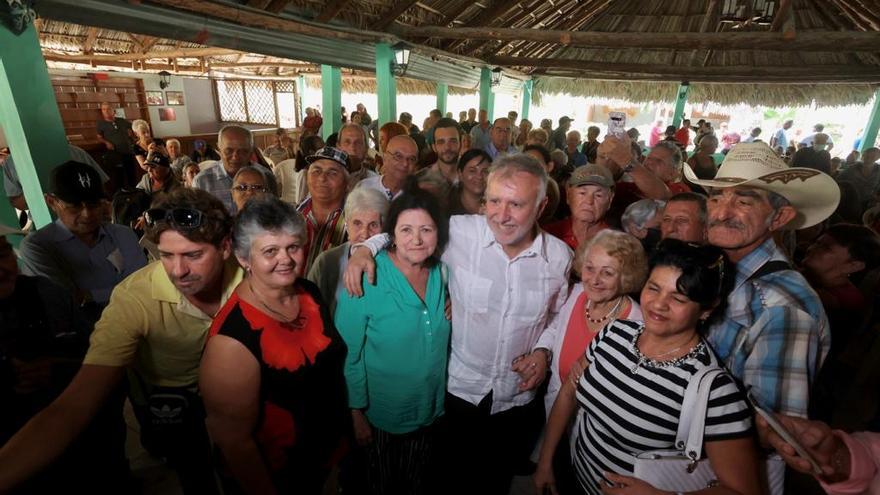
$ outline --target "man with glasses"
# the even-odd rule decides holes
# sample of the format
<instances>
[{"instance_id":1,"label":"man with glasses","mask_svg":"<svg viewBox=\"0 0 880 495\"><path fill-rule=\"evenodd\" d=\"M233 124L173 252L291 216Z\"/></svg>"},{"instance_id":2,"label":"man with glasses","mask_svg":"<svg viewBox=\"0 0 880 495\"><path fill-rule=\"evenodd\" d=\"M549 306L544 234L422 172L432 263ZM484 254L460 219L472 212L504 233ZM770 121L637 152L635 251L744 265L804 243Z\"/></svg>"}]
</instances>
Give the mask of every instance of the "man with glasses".
<instances>
[{"instance_id":1,"label":"man with glasses","mask_svg":"<svg viewBox=\"0 0 880 495\"><path fill-rule=\"evenodd\" d=\"M303 273L307 273L315 259L323 252L345 242L345 221L343 209L347 190L349 157L344 151L330 147L320 148L314 155L305 158L309 166L306 177L309 195L296 209L305 217L307 238L303 248L307 255L305 268Z\"/></svg>"},{"instance_id":2,"label":"man with glasses","mask_svg":"<svg viewBox=\"0 0 880 495\"><path fill-rule=\"evenodd\" d=\"M486 144L485 151L494 159L500 155L517 154L517 149L511 143L511 136L512 124L508 118L497 118L494 122L490 132L490 141Z\"/></svg>"},{"instance_id":3,"label":"man with glasses","mask_svg":"<svg viewBox=\"0 0 880 495\"><path fill-rule=\"evenodd\" d=\"M49 206L57 216L57 220L41 228L23 240L19 249L23 272L27 275L46 277L72 292L78 304L82 305L91 321L96 321L109 300L113 288L129 275L145 265L146 259L133 231L128 227L106 222L107 204L101 177L94 168L84 163L69 161L51 171L50 192L44 196Z\"/></svg>"},{"instance_id":4,"label":"man with glasses","mask_svg":"<svg viewBox=\"0 0 880 495\"><path fill-rule=\"evenodd\" d=\"M129 396L140 424L142 445L156 457L164 457L177 472L184 493L217 494L211 463L211 452L204 423L204 414L197 388L199 363L212 318L231 295L242 278L242 272L231 256L230 217L223 203L204 191L182 188L162 197L145 214L147 239L158 244L160 259L135 272L115 289L109 304L95 326L83 364L71 383L59 397L31 420L0 449L0 493L5 493L35 474L66 450L128 372Z\"/></svg>"},{"instance_id":5,"label":"man with glasses","mask_svg":"<svg viewBox=\"0 0 880 495\"><path fill-rule=\"evenodd\" d=\"M227 125L220 130L218 136L218 147L222 160L206 167L193 179L193 188L207 191L219 199L227 208L231 215L237 211L232 195L233 176L243 167L251 165L251 159L254 150L253 135L248 129L237 125Z\"/></svg>"},{"instance_id":6,"label":"man with glasses","mask_svg":"<svg viewBox=\"0 0 880 495\"><path fill-rule=\"evenodd\" d=\"M357 187L366 187L378 190L392 200L401 194L407 180L415 171L419 157L418 147L415 141L408 136L394 136L389 142L383 156L383 175L370 177L360 182Z\"/></svg>"}]
</instances>

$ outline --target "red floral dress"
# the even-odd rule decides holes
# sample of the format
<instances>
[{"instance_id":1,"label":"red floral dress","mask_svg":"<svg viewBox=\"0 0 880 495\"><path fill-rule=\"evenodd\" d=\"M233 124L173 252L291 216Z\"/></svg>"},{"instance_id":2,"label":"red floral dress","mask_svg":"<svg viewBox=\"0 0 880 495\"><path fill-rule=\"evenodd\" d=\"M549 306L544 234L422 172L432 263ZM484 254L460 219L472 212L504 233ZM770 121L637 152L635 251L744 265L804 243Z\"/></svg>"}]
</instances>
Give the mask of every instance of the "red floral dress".
<instances>
[{"instance_id":1,"label":"red floral dress","mask_svg":"<svg viewBox=\"0 0 880 495\"><path fill-rule=\"evenodd\" d=\"M234 294L216 316L210 330L209 337L219 334L238 340L254 355L261 367L260 394L261 406L260 417L254 435L278 488L304 491L303 481L315 476L323 477L344 451L350 421L343 370L346 347L337 332L316 286L301 278L296 284L300 307L300 316L292 323L282 323Z\"/></svg>"}]
</instances>

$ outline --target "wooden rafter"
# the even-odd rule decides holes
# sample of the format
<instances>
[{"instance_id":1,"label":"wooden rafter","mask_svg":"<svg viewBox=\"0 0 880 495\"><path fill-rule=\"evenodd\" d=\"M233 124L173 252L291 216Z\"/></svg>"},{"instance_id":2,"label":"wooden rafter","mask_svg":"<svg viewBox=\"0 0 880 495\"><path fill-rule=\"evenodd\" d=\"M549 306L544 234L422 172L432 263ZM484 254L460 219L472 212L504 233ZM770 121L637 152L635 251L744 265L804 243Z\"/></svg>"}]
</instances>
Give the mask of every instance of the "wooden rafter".
<instances>
[{"instance_id":1,"label":"wooden rafter","mask_svg":"<svg viewBox=\"0 0 880 495\"><path fill-rule=\"evenodd\" d=\"M113 61L125 61L151 59L163 59L179 57L185 58L232 55L240 53L240 52L233 50L218 48L193 48L147 53L135 53L116 55L100 55L96 54L88 55L63 55L51 54L56 57L63 56L67 61L88 63L92 61L99 63Z\"/></svg>"},{"instance_id":2,"label":"wooden rafter","mask_svg":"<svg viewBox=\"0 0 880 495\"><path fill-rule=\"evenodd\" d=\"M149 52L156 44L159 40L159 38L150 36L145 36L142 40L141 46L143 52Z\"/></svg>"},{"instance_id":3,"label":"wooden rafter","mask_svg":"<svg viewBox=\"0 0 880 495\"><path fill-rule=\"evenodd\" d=\"M272 13L280 13L292 0L271 0L265 9L266 10Z\"/></svg>"},{"instance_id":4,"label":"wooden rafter","mask_svg":"<svg viewBox=\"0 0 880 495\"><path fill-rule=\"evenodd\" d=\"M509 19L505 20L502 24L503 27L517 27L523 21L531 17L536 21L532 25L540 24L540 20L534 15L535 8L543 4L549 4L545 1L541 0L537 0L526 4L520 3L519 7L520 11ZM474 57L483 47L491 42L491 40L481 40L470 46L467 53ZM550 3L550 7L544 15L552 15L557 13L558 8Z\"/></svg>"},{"instance_id":5,"label":"wooden rafter","mask_svg":"<svg viewBox=\"0 0 880 495\"><path fill-rule=\"evenodd\" d=\"M533 9L527 8L523 9L523 13L509 23L507 27L515 28L521 22L530 16L534 17L534 22L530 23L527 27L533 29L542 29L547 26L543 25L554 17L558 15L560 19L564 19L571 15L575 15L576 12L584 7L587 3L577 3L571 2L567 4L569 10L561 13L559 8L555 6L549 8L539 17L535 17L531 11ZM513 41L504 41L499 45L483 53L483 55L498 54L513 43ZM490 41L484 40L477 45L477 48Z\"/></svg>"},{"instance_id":6,"label":"wooden rafter","mask_svg":"<svg viewBox=\"0 0 880 495\"><path fill-rule=\"evenodd\" d=\"M398 0L392 8L388 12L384 13L380 19L375 24L375 29L379 31L385 30L389 26L399 17L411 7L416 4L418 0Z\"/></svg>"},{"instance_id":7,"label":"wooden rafter","mask_svg":"<svg viewBox=\"0 0 880 495\"><path fill-rule=\"evenodd\" d=\"M592 4L590 4L590 9L581 16L574 17L563 24L561 29L565 31L576 31L582 28L588 24L595 21L601 13L611 5L612 0L597 0ZM526 56L533 56L537 54L544 55L549 52L559 49L565 49L567 44L560 48L552 45L539 46L531 50Z\"/></svg>"},{"instance_id":8,"label":"wooden rafter","mask_svg":"<svg viewBox=\"0 0 880 495\"><path fill-rule=\"evenodd\" d=\"M787 17L793 16L792 0L780 0L779 8L776 10L773 21L770 28L770 31L780 31L780 30Z\"/></svg>"},{"instance_id":9,"label":"wooden rafter","mask_svg":"<svg viewBox=\"0 0 880 495\"><path fill-rule=\"evenodd\" d=\"M880 30L880 17L869 10L863 8L854 1L844 2L834 0L834 2L843 13L858 27L862 29Z\"/></svg>"},{"instance_id":10,"label":"wooden rafter","mask_svg":"<svg viewBox=\"0 0 880 495\"><path fill-rule=\"evenodd\" d=\"M699 33L705 33L709 31L710 27L718 25L718 8L719 0L710 0L707 9L706 13L703 18L699 27ZM700 50L693 50L690 55L690 61L688 65L693 65L697 61ZM707 50L706 57L708 57L710 50ZM781 0L785 2L789 0ZM707 64L703 64L704 67Z\"/></svg>"},{"instance_id":11,"label":"wooden rafter","mask_svg":"<svg viewBox=\"0 0 880 495\"><path fill-rule=\"evenodd\" d=\"M672 77L679 80L697 80L702 77L726 77L741 80L747 79L759 81L761 77L787 78L793 81L825 79L831 76L854 77L862 76L880 81L880 67L871 68L846 65L784 66L757 66L751 65L696 67L677 66L669 64L649 64L617 63L572 59L497 56L487 59L490 64L517 67L531 67L552 69L583 70L589 66L591 72L611 74L627 74L647 76Z\"/></svg>"},{"instance_id":12,"label":"wooden rafter","mask_svg":"<svg viewBox=\"0 0 880 495\"><path fill-rule=\"evenodd\" d=\"M324 8L315 19L317 22L326 23L336 17L345 7L349 2L349 0L332 0L327 2Z\"/></svg>"},{"instance_id":13,"label":"wooden rafter","mask_svg":"<svg viewBox=\"0 0 880 495\"><path fill-rule=\"evenodd\" d=\"M92 52L95 42L97 38L98 30L96 27L90 27L87 32L86 38L83 44L83 54L90 55Z\"/></svg>"},{"instance_id":14,"label":"wooden rafter","mask_svg":"<svg viewBox=\"0 0 880 495\"><path fill-rule=\"evenodd\" d=\"M784 43L780 34L764 32L686 33L654 33L575 31L496 28L446 28L435 26L407 27L396 28L397 33L405 36L420 33L426 36L453 39L486 39L525 40L564 45L607 48L701 49L730 50L742 50L765 49L777 51L828 51L829 47L840 46L850 51L862 51L875 52L880 44L880 32L866 32L812 31L800 33L797 38Z\"/></svg>"},{"instance_id":15,"label":"wooden rafter","mask_svg":"<svg viewBox=\"0 0 880 495\"><path fill-rule=\"evenodd\" d=\"M491 6L478 14L466 23L464 27L482 27L496 18L503 17L511 10L521 3L522 0L496 0ZM466 39L461 39L448 43L443 49L451 52L466 42Z\"/></svg>"},{"instance_id":16,"label":"wooden rafter","mask_svg":"<svg viewBox=\"0 0 880 495\"><path fill-rule=\"evenodd\" d=\"M268 4L270 0L248 0L247 3L248 7L253 7L259 9L265 9Z\"/></svg>"},{"instance_id":17,"label":"wooden rafter","mask_svg":"<svg viewBox=\"0 0 880 495\"><path fill-rule=\"evenodd\" d=\"M682 73L678 74L663 75L636 73L618 73L595 70L591 66L589 70L583 68L579 69L536 71L533 75L539 74L556 77L578 78L623 81L679 82L683 80L694 82L740 83L779 84L813 84L862 83L875 84L880 83L880 76L877 72L843 73L823 75L807 75L794 77L790 75L755 77L747 74L718 76L714 75L686 74Z\"/></svg>"}]
</instances>

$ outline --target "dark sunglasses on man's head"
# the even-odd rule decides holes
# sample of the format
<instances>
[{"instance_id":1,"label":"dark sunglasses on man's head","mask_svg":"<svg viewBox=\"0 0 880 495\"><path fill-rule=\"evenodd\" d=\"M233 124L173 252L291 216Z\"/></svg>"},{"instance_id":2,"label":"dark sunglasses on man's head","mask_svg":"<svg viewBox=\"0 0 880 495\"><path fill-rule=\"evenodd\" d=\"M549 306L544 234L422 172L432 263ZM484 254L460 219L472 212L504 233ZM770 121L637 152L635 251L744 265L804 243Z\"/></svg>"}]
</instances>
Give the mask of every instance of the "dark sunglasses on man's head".
<instances>
[{"instance_id":1,"label":"dark sunglasses on man's head","mask_svg":"<svg viewBox=\"0 0 880 495\"><path fill-rule=\"evenodd\" d=\"M145 212L144 217L145 223L147 227L153 227L159 222L165 221L181 228L197 228L202 225L205 215L199 210L188 208L175 208L171 209L151 208Z\"/></svg>"}]
</instances>

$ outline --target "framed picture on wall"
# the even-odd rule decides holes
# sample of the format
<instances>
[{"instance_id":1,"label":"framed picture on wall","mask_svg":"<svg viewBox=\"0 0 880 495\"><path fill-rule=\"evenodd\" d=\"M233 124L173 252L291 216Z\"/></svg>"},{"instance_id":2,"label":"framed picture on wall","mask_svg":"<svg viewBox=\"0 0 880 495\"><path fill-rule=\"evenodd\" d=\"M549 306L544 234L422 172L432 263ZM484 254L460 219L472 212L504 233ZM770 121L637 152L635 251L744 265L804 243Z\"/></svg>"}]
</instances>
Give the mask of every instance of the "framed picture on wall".
<instances>
[{"instance_id":1,"label":"framed picture on wall","mask_svg":"<svg viewBox=\"0 0 880 495\"><path fill-rule=\"evenodd\" d=\"M176 114L175 109L171 108L161 108L158 110L160 121L176 121Z\"/></svg>"},{"instance_id":2,"label":"framed picture on wall","mask_svg":"<svg viewBox=\"0 0 880 495\"><path fill-rule=\"evenodd\" d=\"M163 91L145 91L145 94L147 105L154 106L160 106L165 104L164 102Z\"/></svg>"},{"instance_id":3,"label":"framed picture on wall","mask_svg":"<svg viewBox=\"0 0 880 495\"><path fill-rule=\"evenodd\" d=\"M166 91L165 93L167 104L175 106L184 105L184 93L181 91Z\"/></svg>"}]
</instances>

